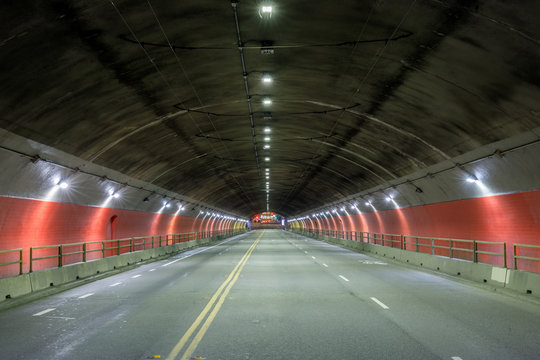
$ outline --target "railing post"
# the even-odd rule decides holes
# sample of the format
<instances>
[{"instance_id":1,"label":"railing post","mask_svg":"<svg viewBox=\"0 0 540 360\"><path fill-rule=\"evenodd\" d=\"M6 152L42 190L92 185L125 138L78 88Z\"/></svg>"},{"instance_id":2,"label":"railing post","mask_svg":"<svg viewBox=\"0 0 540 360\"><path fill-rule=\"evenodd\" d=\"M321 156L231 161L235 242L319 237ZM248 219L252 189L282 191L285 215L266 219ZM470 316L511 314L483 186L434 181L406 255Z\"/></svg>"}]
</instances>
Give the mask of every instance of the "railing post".
<instances>
[{"instance_id":1,"label":"railing post","mask_svg":"<svg viewBox=\"0 0 540 360\"><path fill-rule=\"evenodd\" d=\"M430 239L431 247L431 255L434 255L434 239L432 238Z\"/></svg>"},{"instance_id":2,"label":"railing post","mask_svg":"<svg viewBox=\"0 0 540 360\"><path fill-rule=\"evenodd\" d=\"M420 251L419 250L418 236L417 238L416 236L415 240L416 248L416 252Z\"/></svg>"},{"instance_id":3,"label":"railing post","mask_svg":"<svg viewBox=\"0 0 540 360\"><path fill-rule=\"evenodd\" d=\"M401 249L404 250L405 250L404 243L404 238L403 234L400 234Z\"/></svg>"},{"instance_id":4,"label":"railing post","mask_svg":"<svg viewBox=\"0 0 540 360\"><path fill-rule=\"evenodd\" d=\"M507 268L507 254L506 243L503 243L504 264L504 268Z\"/></svg>"},{"instance_id":5,"label":"railing post","mask_svg":"<svg viewBox=\"0 0 540 360\"><path fill-rule=\"evenodd\" d=\"M63 245L59 245L58 250L58 267L62 267L63 259L62 252L63 254Z\"/></svg>"},{"instance_id":6,"label":"railing post","mask_svg":"<svg viewBox=\"0 0 540 360\"><path fill-rule=\"evenodd\" d=\"M19 251L19 262L20 260L19 265L19 274L20 276L23 272L23 251L21 248Z\"/></svg>"},{"instance_id":7,"label":"railing post","mask_svg":"<svg viewBox=\"0 0 540 360\"><path fill-rule=\"evenodd\" d=\"M159 247L162 247L162 238L160 234L159 237Z\"/></svg>"},{"instance_id":8,"label":"railing post","mask_svg":"<svg viewBox=\"0 0 540 360\"><path fill-rule=\"evenodd\" d=\"M453 258L453 240L449 240L449 257L452 258Z\"/></svg>"},{"instance_id":9,"label":"railing post","mask_svg":"<svg viewBox=\"0 0 540 360\"><path fill-rule=\"evenodd\" d=\"M33 272L33 249L31 246L30 249L29 270L30 273Z\"/></svg>"},{"instance_id":10,"label":"railing post","mask_svg":"<svg viewBox=\"0 0 540 360\"><path fill-rule=\"evenodd\" d=\"M131 238L130 241L130 252L134 252L134 238Z\"/></svg>"},{"instance_id":11,"label":"railing post","mask_svg":"<svg viewBox=\"0 0 540 360\"><path fill-rule=\"evenodd\" d=\"M516 245L517 244L513 244L513 264L514 270L518 270L517 258L518 254L518 249Z\"/></svg>"},{"instance_id":12,"label":"railing post","mask_svg":"<svg viewBox=\"0 0 540 360\"><path fill-rule=\"evenodd\" d=\"M478 261L477 246L477 242L475 241L473 241L473 249L474 263L477 263Z\"/></svg>"},{"instance_id":13,"label":"railing post","mask_svg":"<svg viewBox=\"0 0 540 360\"><path fill-rule=\"evenodd\" d=\"M86 254L87 248L87 244L85 243L83 243L83 262L86 262L87 260L87 252Z\"/></svg>"},{"instance_id":14,"label":"railing post","mask_svg":"<svg viewBox=\"0 0 540 360\"><path fill-rule=\"evenodd\" d=\"M118 239L117 242L117 255L120 255L120 239Z\"/></svg>"},{"instance_id":15,"label":"railing post","mask_svg":"<svg viewBox=\"0 0 540 360\"><path fill-rule=\"evenodd\" d=\"M101 243L102 247L101 251L102 253L102 258L105 258L105 241L102 241Z\"/></svg>"}]
</instances>

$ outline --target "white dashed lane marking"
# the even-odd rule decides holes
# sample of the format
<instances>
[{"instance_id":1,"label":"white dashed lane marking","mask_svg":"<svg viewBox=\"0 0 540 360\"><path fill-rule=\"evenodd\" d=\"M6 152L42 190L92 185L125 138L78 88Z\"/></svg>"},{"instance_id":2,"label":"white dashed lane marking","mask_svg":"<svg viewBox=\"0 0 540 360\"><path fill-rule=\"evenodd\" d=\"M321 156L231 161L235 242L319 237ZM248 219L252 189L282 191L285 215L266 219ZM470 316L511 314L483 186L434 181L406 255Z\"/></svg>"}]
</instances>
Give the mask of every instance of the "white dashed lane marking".
<instances>
[{"instance_id":1,"label":"white dashed lane marking","mask_svg":"<svg viewBox=\"0 0 540 360\"><path fill-rule=\"evenodd\" d=\"M341 275L339 275L340 278L347 282L349 282L349 280L345 277Z\"/></svg>"},{"instance_id":2,"label":"white dashed lane marking","mask_svg":"<svg viewBox=\"0 0 540 360\"><path fill-rule=\"evenodd\" d=\"M108 286L113 287L120 285L121 283L122 282L118 282L110 285Z\"/></svg>"},{"instance_id":3,"label":"white dashed lane marking","mask_svg":"<svg viewBox=\"0 0 540 360\"><path fill-rule=\"evenodd\" d=\"M315 256L311 256L311 258L315 260L317 258Z\"/></svg>"},{"instance_id":4,"label":"white dashed lane marking","mask_svg":"<svg viewBox=\"0 0 540 360\"><path fill-rule=\"evenodd\" d=\"M40 316L53 311L57 309L55 308L51 308L47 309L32 315L33 316Z\"/></svg>"},{"instance_id":5,"label":"white dashed lane marking","mask_svg":"<svg viewBox=\"0 0 540 360\"><path fill-rule=\"evenodd\" d=\"M132 279L137 278L141 276L140 274L136 275L135 275L130 278L134 278Z\"/></svg>"},{"instance_id":6,"label":"white dashed lane marking","mask_svg":"<svg viewBox=\"0 0 540 360\"><path fill-rule=\"evenodd\" d=\"M328 265L324 263L321 264L325 267L328 267Z\"/></svg>"},{"instance_id":7,"label":"white dashed lane marking","mask_svg":"<svg viewBox=\"0 0 540 360\"><path fill-rule=\"evenodd\" d=\"M450 359L454 360L462 360L462 358L455 356Z\"/></svg>"},{"instance_id":8,"label":"white dashed lane marking","mask_svg":"<svg viewBox=\"0 0 540 360\"><path fill-rule=\"evenodd\" d=\"M89 293L84 295L83 295L77 298L82 299L83 299L91 296L95 294L93 293Z\"/></svg>"},{"instance_id":9,"label":"white dashed lane marking","mask_svg":"<svg viewBox=\"0 0 540 360\"><path fill-rule=\"evenodd\" d=\"M155 268L150 270L148 271L151 272L152 272L156 270Z\"/></svg>"},{"instance_id":10,"label":"white dashed lane marking","mask_svg":"<svg viewBox=\"0 0 540 360\"><path fill-rule=\"evenodd\" d=\"M375 297L371 297L371 300L378 304L380 306L384 309L389 309L389 307L380 301L376 298Z\"/></svg>"}]
</instances>

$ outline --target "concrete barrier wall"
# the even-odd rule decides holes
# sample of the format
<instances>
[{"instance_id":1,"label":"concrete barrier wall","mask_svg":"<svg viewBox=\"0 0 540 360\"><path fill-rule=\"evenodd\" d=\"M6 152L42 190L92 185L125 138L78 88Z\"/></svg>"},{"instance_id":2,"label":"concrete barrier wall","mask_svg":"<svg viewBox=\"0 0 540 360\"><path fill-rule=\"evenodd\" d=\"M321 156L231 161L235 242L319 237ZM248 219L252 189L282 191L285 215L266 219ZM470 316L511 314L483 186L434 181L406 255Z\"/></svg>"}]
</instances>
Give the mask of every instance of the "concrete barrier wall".
<instances>
[{"instance_id":1,"label":"concrete barrier wall","mask_svg":"<svg viewBox=\"0 0 540 360\"><path fill-rule=\"evenodd\" d=\"M10 298L14 298L41 290L87 278L93 276L148 260L163 257L221 240L227 237L222 235L210 238L194 240L156 248L138 251L86 262L68 265L58 268L49 269L0 279L0 302Z\"/></svg>"},{"instance_id":2,"label":"concrete barrier wall","mask_svg":"<svg viewBox=\"0 0 540 360\"><path fill-rule=\"evenodd\" d=\"M453 276L477 282L511 290L520 294L532 296L536 298L540 298L540 274L524 271L503 268L485 264L477 263L456 259L452 259L423 253L419 253L385 246L347 240L318 235L313 235L309 237L331 243L360 252L364 252L379 258L387 259L444 273Z\"/></svg>"}]
</instances>

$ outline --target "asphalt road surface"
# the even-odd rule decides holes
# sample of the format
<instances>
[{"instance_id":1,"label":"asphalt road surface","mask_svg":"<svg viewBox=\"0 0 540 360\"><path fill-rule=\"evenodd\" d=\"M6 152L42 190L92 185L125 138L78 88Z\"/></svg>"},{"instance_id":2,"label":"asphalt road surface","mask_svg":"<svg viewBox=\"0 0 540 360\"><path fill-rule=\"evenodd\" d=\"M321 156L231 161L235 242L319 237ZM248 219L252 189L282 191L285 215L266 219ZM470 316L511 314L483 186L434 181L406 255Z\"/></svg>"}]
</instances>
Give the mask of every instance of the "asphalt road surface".
<instances>
[{"instance_id":1,"label":"asphalt road surface","mask_svg":"<svg viewBox=\"0 0 540 360\"><path fill-rule=\"evenodd\" d=\"M0 312L0 359L11 359L217 359L430 359L467 360L480 359L540 359L540 306L512 297L484 290L462 281L456 281L427 272L391 264L332 245L279 230L260 230L187 252L168 259L143 265L131 270Z\"/></svg>"}]
</instances>

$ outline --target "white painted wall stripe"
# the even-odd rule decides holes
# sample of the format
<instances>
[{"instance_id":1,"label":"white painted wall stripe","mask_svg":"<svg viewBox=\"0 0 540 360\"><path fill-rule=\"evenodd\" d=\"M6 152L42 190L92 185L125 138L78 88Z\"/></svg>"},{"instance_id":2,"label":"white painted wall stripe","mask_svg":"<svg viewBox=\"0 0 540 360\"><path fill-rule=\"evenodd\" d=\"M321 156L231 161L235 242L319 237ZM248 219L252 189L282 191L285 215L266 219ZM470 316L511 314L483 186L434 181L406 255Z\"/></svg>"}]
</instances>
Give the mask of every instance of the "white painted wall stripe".
<instances>
[{"instance_id":1,"label":"white painted wall stripe","mask_svg":"<svg viewBox=\"0 0 540 360\"><path fill-rule=\"evenodd\" d=\"M344 280L344 281L349 282L349 280L345 277L341 275L338 276Z\"/></svg>"},{"instance_id":2,"label":"white painted wall stripe","mask_svg":"<svg viewBox=\"0 0 540 360\"><path fill-rule=\"evenodd\" d=\"M84 295L83 295L77 298L82 299L83 299L91 296L95 294L93 293L89 293Z\"/></svg>"},{"instance_id":3,"label":"white painted wall stripe","mask_svg":"<svg viewBox=\"0 0 540 360\"><path fill-rule=\"evenodd\" d=\"M51 308L47 309L32 315L33 316L40 316L53 311L57 309L55 308Z\"/></svg>"},{"instance_id":4,"label":"white painted wall stripe","mask_svg":"<svg viewBox=\"0 0 540 360\"><path fill-rule=\"evenodd\" d=\"M376 298L375 297L371 297L371 300L378 304L380 306L384 309L389 309L389 307L380 301Z\"/></svg>"}]
</instances>

